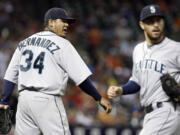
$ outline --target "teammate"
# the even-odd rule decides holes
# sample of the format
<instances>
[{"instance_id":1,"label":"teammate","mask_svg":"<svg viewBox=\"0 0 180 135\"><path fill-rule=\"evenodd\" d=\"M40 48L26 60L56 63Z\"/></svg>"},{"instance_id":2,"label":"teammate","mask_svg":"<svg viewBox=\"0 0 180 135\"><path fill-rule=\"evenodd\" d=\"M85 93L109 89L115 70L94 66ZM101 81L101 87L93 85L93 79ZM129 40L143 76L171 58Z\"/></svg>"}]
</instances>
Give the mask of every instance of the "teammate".
<instances>
[{"instance_id":1,"label":"teammate","mask_svg":"<svg viewBox=\"0 0 180 135\"><path fill-rule=\"evenodd\" d=\"M141 104L145 109L146 114L144 119L143 126L142 131L141 129L140 135L179 135L180 133L179 129L180 125L180 108L178 105L174 105L170 100L169 102L169 98L164 92L161 85L160 78L163 74L168 73L175 77L176 81L179 82L180 80L180 43L174 41L164 36L165 17L163 12L160 6L156 5L148 5L141 10L140 19L139 23L141 28L144 32L145 40L144 42L138 44L135 48L133 54L133 68L132 75L128 82L121 86L110 86L107 92L109 98L114 98L123 95L132 94L140 91L140 100Z\"/></svg>"},{"instance_id":2,"label":"teammate","mask_svg":"<svg viewBox=\"0 0 180 135\"><path fill-rule=\"evenodd\" d=\"M89 78L91 74L90 70L88 68L75 49L69 41L65 39L65 38L69 24L74 23L76 19L70 18L65 10L61 8L50 8L46 13L44 17L45 31L40 32L33 35L20 42L12 58L5 75L4 80L3 86L1 103L0 108L6 109L8 106L8 101L16 83L18 83L18 88L19 94L17 111L16 118L15 135L41 135L39 134L47 135L70 135L69 127L67 118L62 101L61 96L65 95L65 90L67 83L69 77L85 92L94 98L105 110L108 114L111 110L111 106L108 100L104 98L100 95L96 89L92 84Z\"/></svg>"}]
</instances>

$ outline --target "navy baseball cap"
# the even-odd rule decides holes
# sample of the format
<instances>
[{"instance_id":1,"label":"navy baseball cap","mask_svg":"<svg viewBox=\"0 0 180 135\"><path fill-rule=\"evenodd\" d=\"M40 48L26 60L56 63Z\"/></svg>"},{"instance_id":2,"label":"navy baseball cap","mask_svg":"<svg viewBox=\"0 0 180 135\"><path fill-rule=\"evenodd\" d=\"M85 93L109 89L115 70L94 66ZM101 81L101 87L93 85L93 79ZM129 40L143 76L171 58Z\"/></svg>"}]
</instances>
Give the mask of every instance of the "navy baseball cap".
<instances>
[{"instance_id":1,"label":"navy baseball cap","mask_svg":"<svg viewBox=\"0 0 180 135\"><path fill-rule=\"evenodd\" d=\"M58 19L68 20L66 21L70 24L75 22L76 20L76 19L69 17L67 13L64 9L56 7L50 9L45 13L44 18L44 22L48 22L49 19L55 20Z\"/></svg>"},{"instance_id":2,"label":"navy baseball cap","mask_svg":"<svg viewBox=\"0 0 180 135\"><path fill-rule=\"evenodd\" d=\"M143 21L148 18L154 16L159 16L164 18L164 13L162 9L159 5L147 5L149 6L145 6L141 11L140 16L140 21Z\"/></svg>"}]
</instances>

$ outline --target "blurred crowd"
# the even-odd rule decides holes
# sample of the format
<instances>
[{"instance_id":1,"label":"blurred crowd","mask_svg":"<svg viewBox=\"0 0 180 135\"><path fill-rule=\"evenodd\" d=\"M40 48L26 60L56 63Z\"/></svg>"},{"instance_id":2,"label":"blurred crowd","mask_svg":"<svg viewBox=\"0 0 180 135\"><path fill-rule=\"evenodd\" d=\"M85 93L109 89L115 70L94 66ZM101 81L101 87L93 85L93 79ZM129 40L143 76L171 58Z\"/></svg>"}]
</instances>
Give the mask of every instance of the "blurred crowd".
<instances>
[{"instance_id":1,"label":"blurred crowd","mask_svg":"<svg viewBox=\"0 0 180 135\"><path fill-rule=\"evenodd\" d=\"M134 0L59 0L55 1L47 0L33 0L29 1L17 0L0 0L0 90L2 87L2 82L7 66L14 51L18 44L18 42L36 32L43 30L43 15L47 9L55 6L65 8L71 16L76 18L78 21L69 28L69 33L67 37L72 43L78 51L93 73L91 79L98 90L102 95L106 97L106 92L109 85L120 85L128 81L129 77L131 76L132 62L132 52L135 45L144 40L143 32L140 29L138 24L140 11L145 5L155 3L160 5L166 13L166 35L175 40L180 41L180 0ZM138 94L124 96L111 100L114 109L110 115L105 114L102 108L98 107L94 100L83 92L71 81L69 81L66 94L64 97L65 108L66 108L70 124L78 124L86 126L96 125L114 125L129 124L136 127L141 126L143 113L142 109L139 104ZM16 106L18 93L15 91L11 103L13 107Z\"/></svg>"}]
</instances>

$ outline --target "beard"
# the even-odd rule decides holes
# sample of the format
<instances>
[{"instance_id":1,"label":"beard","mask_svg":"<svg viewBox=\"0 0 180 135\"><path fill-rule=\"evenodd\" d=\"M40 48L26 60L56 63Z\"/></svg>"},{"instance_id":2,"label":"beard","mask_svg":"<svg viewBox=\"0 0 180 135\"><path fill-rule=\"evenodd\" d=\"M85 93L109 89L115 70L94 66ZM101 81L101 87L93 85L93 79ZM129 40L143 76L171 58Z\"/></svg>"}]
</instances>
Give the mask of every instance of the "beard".
<instances>
[{"instance_id":1,"label":"beard","mask_svg":"<svg viewBox=\"0 0 180 135\"><path fill-rule=\"evenodd\" d=\"M164 36L163 32L160 32L159 35L155 36L153 36L153 34L147 32L147 36L149 39L150 40L154 43L156 43L160 41L161 41L161 38L162 40Z\"/></svg>"}]
</instances>

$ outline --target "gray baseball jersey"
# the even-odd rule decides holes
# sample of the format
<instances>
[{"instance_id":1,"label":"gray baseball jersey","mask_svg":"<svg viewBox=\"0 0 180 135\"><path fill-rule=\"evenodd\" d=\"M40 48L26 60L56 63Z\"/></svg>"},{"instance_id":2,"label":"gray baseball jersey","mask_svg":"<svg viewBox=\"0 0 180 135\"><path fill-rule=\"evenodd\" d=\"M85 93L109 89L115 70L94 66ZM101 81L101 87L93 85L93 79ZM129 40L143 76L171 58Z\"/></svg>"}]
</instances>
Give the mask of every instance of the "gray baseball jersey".
<instances>
[{"instance_id":1,"label":"gray baseball jersey","mask_svg":"<svg viewBox=\"0 0 180 135\"><path fill-rule=\"evenodd\" d=\"M48 31L40 32L29 37L20 43L13 56L10 64L9 65L4 78L10 81L16 83L18 82L18 90L20 91L27 88L31 88L35 89L44 93L55 95L64 95L65 90L67 82L69 76L78 86L82 82L89 76L92 74L77 52L69 41L61 37L60 37L53 33Z\"/></svg>"},{"instance_id":2,"label":"gray baseball jersey","mask_svg":"<svg viewBox=\"0 0 180 135\"><path fill-rule=\"evenodd\" d=\"M133 70L132 77L129 79L134 81L140 85L141 87L140 93L141 103L143 106L147 106L153 103L157 102L166 101L169 99L168 97L162 89L160 80L160 76L165 73L169 73L175 77L177 81L180 81L180 54L179 56L180 48L180 43L174 41L167 38L166 38L160 43L152 46L148 46L146 41L138 44L135 48L133 54Z\"/></svg>"}]
</instances>

